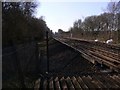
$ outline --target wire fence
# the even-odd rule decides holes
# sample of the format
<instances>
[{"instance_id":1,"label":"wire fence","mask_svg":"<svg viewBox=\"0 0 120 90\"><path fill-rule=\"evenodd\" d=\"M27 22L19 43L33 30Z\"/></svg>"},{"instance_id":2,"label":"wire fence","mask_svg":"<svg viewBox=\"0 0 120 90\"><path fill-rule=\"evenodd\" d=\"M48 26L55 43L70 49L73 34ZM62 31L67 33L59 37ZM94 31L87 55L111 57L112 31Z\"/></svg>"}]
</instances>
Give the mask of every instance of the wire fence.
<instances>
[{"instance_id":1,"label":"wire fence","mask_svg":"<svg viewBox=\"0 0 120 90\"><path fill-rule=\"evenodd\" d=\"M40 60L38 56L39 56L39 54L37 42L33 41L31 42L17 45L13 45L9 47L5 48L2 49L2 78L3 83L9 79L18 75L18 79L19 79L22 85L23 88L24 86L24 76L28 74L33 74L38 73L38 66L39 60Z\"/></svg>"}]
</instances>

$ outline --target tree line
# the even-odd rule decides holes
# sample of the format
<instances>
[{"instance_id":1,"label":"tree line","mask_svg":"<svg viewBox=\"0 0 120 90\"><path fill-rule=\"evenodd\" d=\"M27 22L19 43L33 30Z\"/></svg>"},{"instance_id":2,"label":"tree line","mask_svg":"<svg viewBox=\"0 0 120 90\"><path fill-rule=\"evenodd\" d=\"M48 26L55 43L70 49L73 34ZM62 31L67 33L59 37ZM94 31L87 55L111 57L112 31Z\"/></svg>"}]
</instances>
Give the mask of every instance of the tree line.
<instances>
[{"instance_id":1,"label":"tree line","mask_svg":"<svg viewBox=\"0 0 120 90\"><path fill-rule=\"evenodd\" d=\"M64 32L63 35L64 36L68 34L69 34L70 38L72 33L72 37L76 37L86 39L95 39L104 40L111 39L111 38L115 40L115 41L119 41L120 43L119 37L120 39L120 26L119 28L120 24L119 26L120 20L120 1L118 2L109 2L107 7L107 11L99 15L95 15L86 17L83 22L81 19L76 20L73 24L73 27L70 27L69 31L68 32ZM59 28L58 34L60 30L61 33L61 31Z\"/></svg>"},{"instance_id":2,"label":"tree line","mask_svg":"<svg viewBox=\"0 0 120 90\"><path fill-rule=\"evenodd\" d=\"M36 40L41 40L43 39L45 35L45 31L49 29L46 24L46 23L42 17L38 19L39 18L36 18L33 14L37 6L37 3L33 2L2 2L2 42L3 46L7 46L11 44L11 42L17 44L21 43L28 42L35 39Z\"/></svg>"}]
</instances>

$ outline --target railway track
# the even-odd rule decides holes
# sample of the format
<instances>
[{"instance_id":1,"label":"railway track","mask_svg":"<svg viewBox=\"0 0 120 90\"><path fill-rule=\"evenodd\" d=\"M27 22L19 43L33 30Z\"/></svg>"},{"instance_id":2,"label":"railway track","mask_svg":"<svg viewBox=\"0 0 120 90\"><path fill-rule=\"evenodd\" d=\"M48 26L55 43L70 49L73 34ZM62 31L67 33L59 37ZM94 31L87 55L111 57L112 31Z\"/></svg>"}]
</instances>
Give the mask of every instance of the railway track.
<instances>
[{"instance_id":1,"label":"railway track","mask_svg":"<svg viewBox=\"0 0 120 90\"><path fill-rule=\"evenodd\" d=\"M67 74L68 73L63 74L50 72L47 76L41 76L35 81L34 86L34 90L70 90L75 90L92 89L105 89L103 88L108 89L106 88L115 89L113 88L118 89L120 88L120 74L119 70L120 70L119 64L120 66L120 61L118 56L119 48L115 46L112 47L112 46L113 45L109 46L105 44L99 43L101 44L90 41L79 40L73 39L66 39L68 38L63 39L59 39L53 38L58 43L59 41L61 45L67 47L63 49L70 48L73 52L74 50L79 54L77 55L82 54L79 56L82 56L89 61L95 64L98 63L103 64L118 72L111 72L111 70L107 68L108 69L103 68L105 69L99 68L101 69L100 72L87 73L89 72L81 73L79 74L78 72L73 74ZM64 67L70 67L70 64L74 62L81 60L79 59L75 60L77 61L73 60L69 61L71 63L67 63ZM87 67L84 62L85 69ZM92 63L93 67L95 66ZM64 68L60 69L63 70ZM73 57L72 54L71 57ZM74 70L73 67L72 69ZM70 71L68 72L70 73ZM58 49L58 46L57 47ZM78 53L79 52L81 53ZM79 65L80 67L80 64ZM101 72L102 71L104 72Z\"/></svg>"},{"instance_id":2,"label":"railway track","mask_svg":"<svg viewBox=\"0 0 120 90\"><path fill-rule=\"evenodd\" d=\"M65 76L58 77L58 76L47 78L40 78L37 80L36 81L34 86L34 90L82 90L86 89L90 90L97 89L99 88L100 89L104 88L103 89L107 88L105 89L109 88L107 89L118 89L120 88L120 84L119 79L120 81L120 76L119 74L117 75L97 75L89 76L91 75L83 76L71 76L63 77Z\"/></svg>"},{"instance_id":3,"label":"railway track","mask_svg":"<svg viewBox=\"0 0 120 90\"><path fill-rule=\"evenodd\" d=\"M120 51L120 46L113 45L100 42L96 42L92 41L82 40L74 38L65 38L61 39L62 38L58 39L54 39L56 40L72 48L73 48L81 53L83 57L90 61L91 62L95 64L98 63L103 64L107 66L111 69L115 71L120 72L120 55L119 57Z\"/></svg>"}]
</instances>

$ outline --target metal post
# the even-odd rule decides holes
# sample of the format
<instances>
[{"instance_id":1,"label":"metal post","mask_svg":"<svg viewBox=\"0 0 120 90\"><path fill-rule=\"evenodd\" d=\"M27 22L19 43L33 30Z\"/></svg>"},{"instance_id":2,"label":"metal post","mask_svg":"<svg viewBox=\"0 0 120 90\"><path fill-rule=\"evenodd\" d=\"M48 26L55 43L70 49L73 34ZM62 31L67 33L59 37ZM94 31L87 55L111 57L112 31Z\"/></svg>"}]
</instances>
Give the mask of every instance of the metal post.
<instances>
[{"instance_id":1,"label":"metal post","mask_svg":"<svg viewBox=\"0 0 120 90\"><path fill-rule=\"evenodd\" d=\"M49 52L48 41L49 41L48 38L48 31L46 31L46 39L47 51L47 71L49 74Z\"/></svg>"}]
</instances>

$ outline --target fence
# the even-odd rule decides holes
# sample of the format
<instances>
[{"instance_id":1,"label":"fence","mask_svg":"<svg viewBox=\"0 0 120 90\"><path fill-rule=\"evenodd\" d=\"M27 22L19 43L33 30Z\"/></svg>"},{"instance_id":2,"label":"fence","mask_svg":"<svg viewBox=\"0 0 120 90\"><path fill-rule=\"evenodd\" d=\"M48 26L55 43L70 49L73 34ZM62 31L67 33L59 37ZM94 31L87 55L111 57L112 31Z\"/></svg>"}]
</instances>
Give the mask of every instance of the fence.
<instances>
[{"instance_id":1,"label":"fence","mask_svg":"<svg viewBox=\"0 0 120 90\"><path fill-rule=\"evenodd\" d=\"M3 82L10 78L15 76L18 75L19 75L19 76L22 81L21 83L25 82L23 80L23 75L29 74L33 74L38 73L38 68L39 60L40 60L38 56L39 52L38 51L38 47L36 42L34 41L32 42L26 43L18 45L13 45L9 47L5 48L2 49L2 77L3 81L2 79Z\"/></svg>"}]
</instances>

